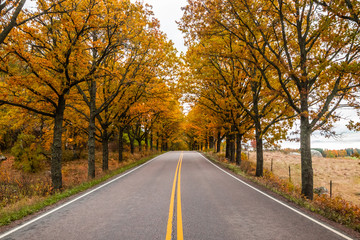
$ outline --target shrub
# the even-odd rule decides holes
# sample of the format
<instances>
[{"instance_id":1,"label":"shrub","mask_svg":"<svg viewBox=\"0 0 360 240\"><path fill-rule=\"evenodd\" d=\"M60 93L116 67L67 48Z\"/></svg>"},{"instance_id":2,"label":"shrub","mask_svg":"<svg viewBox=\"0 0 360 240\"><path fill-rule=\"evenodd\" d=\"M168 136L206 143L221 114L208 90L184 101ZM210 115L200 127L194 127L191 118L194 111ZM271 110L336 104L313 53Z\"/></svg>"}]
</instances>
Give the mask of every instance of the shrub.
<instances>
[{"instance_id":1,"label":"shrub","mask_svg":"<svg viewBox=\"0 0 360 240\"><path fill-rule=\"evenodd\" d=\"M330 150L325 150L324 153L324 157L331 158L332 158L336 157L332 151Z\"/></svg>"},{"instance_id":2,"label":"shrub","mask_svg":"<svg viewBox=\"0 0 360 240\"><path fill-rule=\"evenodd\" d=\"M63 160L63 162L68 162L76 160L83 159L87 158L87 153L81 149L71 150L68 149L64 150L62 154Z\"/></svg>"},{"instance_id":3,"label":"shrub","mask_svg":"<svg viewBox=\"0 0 360 240\"><path fill-rule=\"evenodd\" d=\"M241 160L240 169L243 171L248 174L254 174L256 169L256 165L251 162L247 160L243 160L242 162Z\"/></svg>"},{"instance_id":4,"label":"shrub","mask_svg":"<svg viewBox=\"0 0 360 240\"><path fill-rule=\"evenodd\" d=\"M283 148L285 149L282 149L279 151L285 154L289 154L295 152L299 152L299 149Z\"/></svg>"},{"instance_id":5,"label":"shrub","mask_svg":"<svg viewBox=\"0 0 360 240\"><path fill-rule=\"evenodd\" d=\"M15 157L15 166L23 171L28 172L34 173L39 171L43 169L45 164L45 157L42 153L42 148L36 142L36 137L32 135L26 134L20 134L17 139L17 140L11 150L12 155Z\"/></svg>"},{"instance_id":6,"label":"shrub","mask_svg":"<svg viewBox=\"0 0 360 240\"><path fill-rule=\"evenodd\" d=\"M246 152L241 152L241 159L245 161L246 161L250 160L248 158L248 156Z\"/></svg>"},{"instance_id":7,"label":"shrub","mask_svg":"<svg viewBox=\"0 0 360 240\"><path fill-rule=\"evenodd\" d=\"M317 212L330 219L334 221L353 228L358 231L360 230L360 209L359 207L348 202L340 197L331 198L325 194L321 196L315 196L314 203L317 208L316 212Z\"/></svg>"},{"instance_id":8,"label":"shrub","mask_svg":"<svg viewBox=\"0 0 360 240\"><path fill-rule=\"evenodd\" d=\"M353 157L360 158L360 154L356 151L355 153L355 150L352 156Z\"/></svg>"}]
</instances>

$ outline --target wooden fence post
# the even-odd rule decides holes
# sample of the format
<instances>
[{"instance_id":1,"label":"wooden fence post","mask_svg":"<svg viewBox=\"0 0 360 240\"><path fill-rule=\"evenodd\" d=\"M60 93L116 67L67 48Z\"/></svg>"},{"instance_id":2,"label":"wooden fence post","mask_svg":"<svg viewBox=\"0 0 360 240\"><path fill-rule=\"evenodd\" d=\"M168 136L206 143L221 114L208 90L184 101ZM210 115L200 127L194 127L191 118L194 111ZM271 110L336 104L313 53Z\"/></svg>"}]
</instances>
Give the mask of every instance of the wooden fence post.
<instances>
[{"instance_id":1,"label":"wooden fence post","mask_svg":"<svg viewBox=\"0 0 360 240\"><path fill-rule=\"evenodd\" d=\"M332 198L332 187L333 183L332 185L332 180L330 180L330 198Z\"/></svg>"},{"instance_id":2,"label":"wooden fence post","mask_svg":"<svg viewBox=\"0 0 360 240\"><path fill-rule=\"evenodd\" d=\"M289 182L291 182L291 166L289 164Z\"/></svg>"}]
</instances>

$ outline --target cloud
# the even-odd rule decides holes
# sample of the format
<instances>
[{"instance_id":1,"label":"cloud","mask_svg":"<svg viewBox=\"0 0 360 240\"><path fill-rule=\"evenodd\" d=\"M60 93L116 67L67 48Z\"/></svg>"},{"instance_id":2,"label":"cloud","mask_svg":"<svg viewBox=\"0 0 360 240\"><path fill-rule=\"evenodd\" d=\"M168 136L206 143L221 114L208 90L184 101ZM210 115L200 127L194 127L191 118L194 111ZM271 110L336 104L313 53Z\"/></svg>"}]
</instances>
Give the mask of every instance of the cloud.
<instances>
[{"instance_id":1,"label":"cloud","mask_svg":"<svg viewBox=\"0 0 360 240\"><path fill-rule=\"evenodd\" d=\"M168 38L172 40L176 48L180 51L186 52L186 48L184 45L184 41L182 33L178 30L178 26L175 21L179 21L183 14L181 8L187 5L187 0L145 0L142 2L152 5L155 16L160 22L161 30L167 34Z\"/></svg>"},{"instance_id":2,"label":"cloud","mask_svg":"<svg viewBox=\"0 0 360 240\"><path fill-rule=\"evenodd\" d=\"M337 114L342 117L338 122L334 123L334 128L332 129L337 135L334 139L333 137L329 138L326 138L319 133L321 132L313 132L311 139L311 148L335 149L356 148L360 148L360 132L354 132L349 130L346 126L350 119L356 122L360 122L360 119L355 109L349 108L342 108L337 110ZM286 141L280 144L284 148L292 148L296 149L300 148L300 142L290 142ZM299 124L298 122L296 129L299 129ZM298 135L295 137L299 137Z\"/></svg>"}]
</instances>

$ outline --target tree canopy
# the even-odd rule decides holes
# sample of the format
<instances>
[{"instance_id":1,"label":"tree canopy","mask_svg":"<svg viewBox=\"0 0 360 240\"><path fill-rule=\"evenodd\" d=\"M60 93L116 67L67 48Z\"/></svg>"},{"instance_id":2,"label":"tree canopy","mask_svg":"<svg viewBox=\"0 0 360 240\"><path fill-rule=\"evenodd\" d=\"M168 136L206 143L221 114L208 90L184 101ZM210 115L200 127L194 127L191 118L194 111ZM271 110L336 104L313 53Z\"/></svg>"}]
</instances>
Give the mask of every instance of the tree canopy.
<instances>
[{"instance_id":1,"label":"tree canopy","mask_svg":"<svg viewBox=\"0 0 360 240\"><path fill-rule=\"evenodd\" d=\"M129 0L85 1L63 0L37 0L35 8L30 11L23 8L25 0L1 2L0 7L0 145L3 150L19 145L18 141L35 139L38 147L31 148L44 155L35 161L50 161L52 184L55 189L62 189L62 173L63 151L71 149L75 152L87 147L88 179L95 178L96 149L102 149L102 171L108 171L109 146L116 144L119 162L124 160L123 151L128 148L130 153L151 149L164 150L185 149L200 150L210 148L219 151L225 138L225 157L239 165L242 160L242 145L251 142L256 152L256 176L263 176L263 147L277 148L280 141L286 138L295 123L299 125L302 180L302 193L308 198L313 198L313 174L311 154L311 134L317 130L330 137L333 133L332 126L340 117L337 110L344 104L358 107L360 40L359 1L297 0L272 0L268 1L248 0L189 0L178 28L184 33L188 51L180 56L171 42L163 32L149 5ZM360 124L351 120L349 128L358 129ZM191 106L187 113L180 102L185 102ZM16 124L8 124L16 119Z\"/></svg>"},{"instance_id":2,"label":"tree canopy","mask_svg":"<svg viewBox=\"0 0 360 240\"><path fill-rule=\"evenodd\" d=\"M26 21L17 25L10 31L0 48L1 60L0 102L4 113L1 117L4 122L10 120L12 114L24 115L24 119L35 119L42 122L40 133L36 133L34 124L30 133L40 135L42 140L50 144L43 144L45 155L51 150L51 173L53 188L58 189L62 188L62 175L61 171L64 148L78 148L88 141L88 178L95 178L95 161L96 141L103 144L103 171L108 170L108 142L116 136L123 140L124 129L128 132L128 136L135 136L141 146L143 140L148 146L149 137L159 128L165 128L169 125L174 127L161 138L161 144L171 143L180 129L172 125L181 122L181 109L173 87L174 76L180 63L174 46L160 30L158 20L154 17L150 7L138 2L133 2L126 0L96 1L76 1L66 0L58 2L39 0L35 11L26 12ZM19 121L19 130L23 131L30 122ZM121 161L123 148L119 148L119 160ZM6 19L11 11L2 15ZM4 131L4 137L11 133ZM139 127L135 132L134 126Z\"/></svg>"},{"instance_id":3,"label":"tree canopy","mask_svg":"<svg viewBox=\"0 0 360 240\"><path fill-rule=\"evenodd\" d=\"M257 154L257 176L262 176L262 138L266 136L271 141L283 138L295 119L300 119L300 139L302 178L302 193L309 198L313 198L313 176L310 141L312 132L319 130L330 136L333 123L340 117L335 113L341 103L356 101L359 87L359 44L358 5L355 1L236 1L232 0L220 1L210 1L190 0L188 5L184 8L184 15L180 23L180 27L186 35L190 59L202 59L190 65L194 75L188 78L194 78L200 84L194 89L202 89L197 101L201 103L202 99L211 97L218 102L237 103L230 108L244 113L250 120L255 131ZM227 114L227 109L224 104L216 110L212 101L209 108L212 112ZM248 124L241 123L241 129L247 129ZM242 119L242 113L237 113L238 119ZM214 94L220 94L217 98Z\"/></svg>"}]
</instances>

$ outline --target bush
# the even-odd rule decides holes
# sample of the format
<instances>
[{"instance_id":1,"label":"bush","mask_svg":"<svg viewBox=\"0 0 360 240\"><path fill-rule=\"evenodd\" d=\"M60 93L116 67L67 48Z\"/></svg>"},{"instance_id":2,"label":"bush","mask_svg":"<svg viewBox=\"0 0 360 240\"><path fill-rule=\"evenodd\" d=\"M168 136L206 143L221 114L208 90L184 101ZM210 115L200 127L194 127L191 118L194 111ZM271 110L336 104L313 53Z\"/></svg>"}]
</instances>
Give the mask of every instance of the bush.
<instances>
[{"instance_id":1,"label":"bush","mask_svg":"<svg viewBox=\"0 0 360 240\"><path fill-rule=\"evenodd\" d=\"M242 160L240 165L240 169L246 173L249 174L255 174L256 168L255 164L254 164L251 162L247 160Z\"/></svg>"},{"instance_id":2,"label":"bush","mask_svg":"<svg viewBox=\"0 0 360 240\"><path fill-rule=\"evenodd\" d=\"M248 158L248 156L246 152L241 152L241 159L245 161L246 161L250 160Z\"/></svg>"},{"instance_id":3,"label":"bush","mask_svg":"<svg viewBox=\"0 0 360 240\"><path fill-rule=\"evenodd\" d=\"M359 207L348 202L340 197L331 198L325 194L321 196L315 196L314 201L315 206L317 207L316 211L322 215L334 221L350 227L360 232L360 209Z\"/></svg>"},{"instance_id":4,"label":"bush","mask_svg":"<svg viewBox=\"0 0 360 240\"><path fill-rule=\"evenodd\" d=\"M76 160L83 159L87 158L87 153L81 149L72 150L66 149L67 150L63 150L62 156L63 162L68 162Z\"/></svg>"},{"instance_id":5,"label":"bush","mask_svg":"<svg viewBox=\"0 0 360 240\"><path fill-rule=\"evenodd\" d=\"M28 172L34 173L39 171L43 169L45 164L45 156L42 154L43 150L36 142L36 137L32 135L26 134L20 134L17 139L17 140L11 150L12 155L15 157L15 166L23 171Z\"/></svg>"},{"instance_id":6,"label":"bush","mask_svg":"<svg viewBox=\"0 0 360 240\"><path fill-rule=\"evenodd\" d=\"M354 152L352 156L353 157L360 158L360 154L358 152Z\"/></svg>"}]
</instances>

